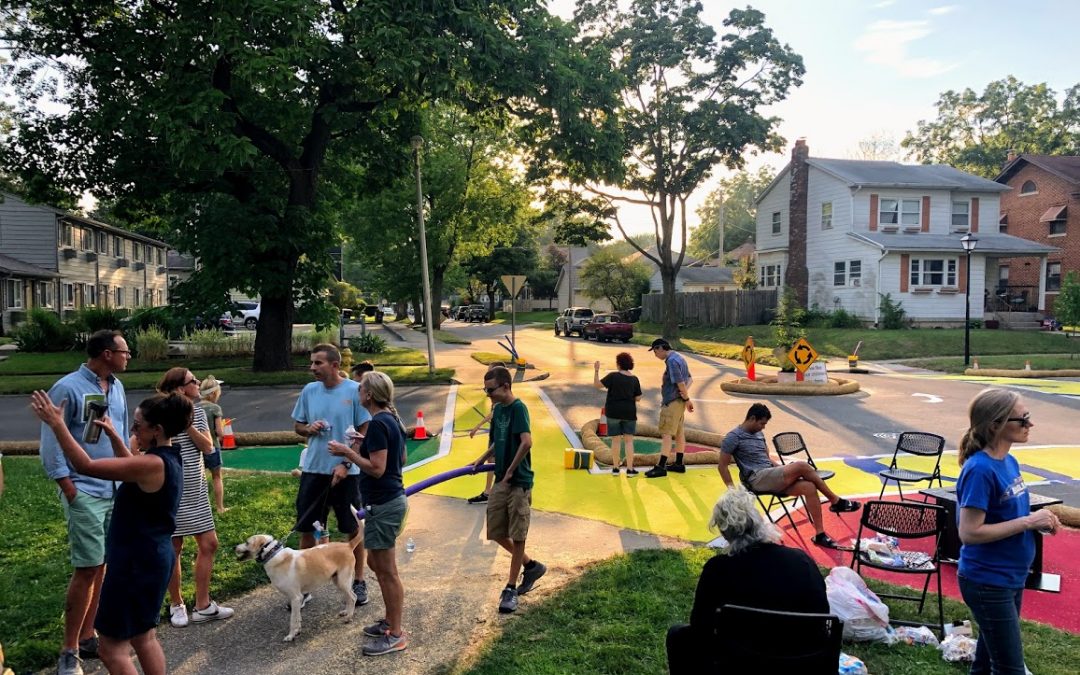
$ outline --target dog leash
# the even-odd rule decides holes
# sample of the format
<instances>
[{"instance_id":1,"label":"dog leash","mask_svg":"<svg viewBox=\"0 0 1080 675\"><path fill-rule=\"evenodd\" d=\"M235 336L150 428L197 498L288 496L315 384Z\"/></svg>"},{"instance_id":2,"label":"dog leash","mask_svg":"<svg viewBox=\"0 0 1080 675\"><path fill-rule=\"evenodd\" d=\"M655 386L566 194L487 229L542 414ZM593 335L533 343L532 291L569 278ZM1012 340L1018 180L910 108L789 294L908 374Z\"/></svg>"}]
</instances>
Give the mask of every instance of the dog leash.
<instances>
[{"instance_id":1,"label":"dog leash","mask_svg":"<svg viewBox=\"0 0 1080 675\"><path fill-rule=\"evenodd\" d=\"M314 510L318 506L325 506L328 500L330 490L334 486L331 484L325 489L320 498L315 501L296 521L291 530L284 537L277 539L283 546L293 534L296 533L299 527Z\"/></svg>"}]
</instances>

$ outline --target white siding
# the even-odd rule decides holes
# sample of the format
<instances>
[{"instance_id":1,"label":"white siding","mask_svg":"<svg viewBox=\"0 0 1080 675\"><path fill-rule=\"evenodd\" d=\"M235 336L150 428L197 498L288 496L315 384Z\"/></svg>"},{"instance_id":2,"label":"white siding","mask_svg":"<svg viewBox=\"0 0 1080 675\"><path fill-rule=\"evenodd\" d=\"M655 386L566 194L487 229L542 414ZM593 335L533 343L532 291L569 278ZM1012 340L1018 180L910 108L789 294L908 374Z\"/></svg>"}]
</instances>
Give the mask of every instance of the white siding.
<instances>
[{"instance_id":1,"label":"white siding","mask_svg":"<svg viewBox=\"0 0 1080 675\"><path fill-rule=\"evenodd\" d=\"M790 172L785 172L757 206L756 225L756 247L759 252L780 248L786 248L789 243ZM772 214L778 211L781 215L781 227L779 236L772 234Z\"/></svg>"},{"instance_id":2,"label":"white siding","mask_svg":"<svg viewBox=\"0 0 1080 675\"><path fill-rule=\"evenodd\" d=\"M27 203L12 195L5 193L3 201L0 205L0 252L22 261L53 271L57 271L57 218L54 212Z\"/></svg>"},{"instance_id":3,"label":"white siding","mask_svg":"<svg viewBox=\"0 0 1080 675\"><path fill-rule=\"evenodd\" d=\"M926 293L914 293L910 284L907 292L901 292L901 253L891 253L881 260L879 293L890 293L892 300L901 302L908 318L918 322L942 322L963 323L965 304L965 296L964 292L943 293L936 289ZM976 253L972 255L971 284L970 292L972 317L980 319L983 315L983 303L985 284L985 257ZM918 258L948 258L949 256L939 253L909 254ZM960 277L960 259L964 256L958 253L955 257L958 271L957 288L964 282Z\"/></svg>"}]
</instances>

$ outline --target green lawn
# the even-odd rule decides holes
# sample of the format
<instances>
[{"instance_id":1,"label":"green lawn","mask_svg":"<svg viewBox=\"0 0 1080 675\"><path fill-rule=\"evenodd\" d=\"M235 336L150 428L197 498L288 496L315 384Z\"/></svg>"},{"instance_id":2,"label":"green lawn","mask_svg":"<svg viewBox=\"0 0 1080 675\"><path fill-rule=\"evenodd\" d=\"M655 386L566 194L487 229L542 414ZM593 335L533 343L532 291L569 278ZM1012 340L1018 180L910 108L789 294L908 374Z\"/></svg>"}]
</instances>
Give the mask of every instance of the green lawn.
<instances>
[{"instance_id":1,"label":"green lawn","mask_svg":"<svg viewBox=\"0 0 1080 675\"><path fill-rule=\"evenodd\" d=\"M1019 370L1024 369L1026 361L1030 361L1031 370L1080 370L1080 353L1069 355L1026 354L1000 356L983 356L978 354L974 355L982 369L1000 369ZM962 373L965 369L962 356L906 360L903 365L950 373Z\"/></svg>"},{"instance_id":2,"label":"green lawn","mask_svg":"<svg viewBox=\"0 0 1080 675\"><path fill-rule=\"evenodd\" d=\"M461 337L452 332L439 329L432 332L434 339L447 344L471 344L471 341Z\"/></svg>"},{"instance_id":3,"label":"green lawn","mask_svg":"<svg viewBox=\"0 0 1080 675\"><path fill-rule=\"evenodd\" d=\"M583 575L556 594L539 602L530 602L514 621L505 622L503 632L490 644L484 647L476 662L466 672L477 675L495 675L521 671L526 657L532 674L587 673L652 674L666 672L665 635L670 624L687 622L700 569L713 552L702 547L684 550L645 550L615 557L587 569ZM967 665L945 663L936 648L846 642L842 650L864 660L870 673L894 675L957 675L968 672ZM1075 672L1075 664L1080 657L1080 637L1032 622L1023 622L1025 657L1033 673L1056 675ZM946 620L970 619L970 613L961 602L946 600ZM890 614L896 618L915 618L914 603L893 603ZM889 585L870 581L877 592Z\"/></svg>"},{"instance_id":4,"label":"green lawn","mask_svg":"<svg viewBox=\"0 0 1080 675\"><path fill-rule=\"evenodd\" d=\"M524 325L530 323L544 323L553 324L558 314L557 310L543 311L519 312L516 315L516 325ZM491 323L507 324L511 324L511 313L507 312L496 312L495 318Z\"/></svg>"}]
</instances>

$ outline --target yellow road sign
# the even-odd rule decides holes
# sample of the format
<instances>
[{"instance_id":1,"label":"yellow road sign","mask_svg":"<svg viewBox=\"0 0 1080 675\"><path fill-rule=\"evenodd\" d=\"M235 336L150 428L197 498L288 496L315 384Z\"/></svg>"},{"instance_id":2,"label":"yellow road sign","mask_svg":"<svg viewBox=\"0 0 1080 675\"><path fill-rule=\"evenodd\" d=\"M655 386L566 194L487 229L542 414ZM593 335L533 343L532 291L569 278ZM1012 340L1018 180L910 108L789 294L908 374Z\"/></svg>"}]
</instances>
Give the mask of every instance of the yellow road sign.
<instances>
[{"instance_id":1,"label":"yellow road sign","mask_svg":"<svg viewBox=\"0 0 1080 675\"><path fill-rule=\"evenodd\" d=\"M799 372L804 373L811 364L818 359L818 354L805 338L800 338L788 353L788 358Z\"/></svg>"},{"instance_id":2,"label":"yellow road sign","mask_svg":"<svg viewBox=\"0 0 1080 675\"><path fill-rule=\"evenodd\" d=\"M748 336L741 355L744 365L749 366L754 360L754 341L752 336Z\"/></svg>"}]
</instances>

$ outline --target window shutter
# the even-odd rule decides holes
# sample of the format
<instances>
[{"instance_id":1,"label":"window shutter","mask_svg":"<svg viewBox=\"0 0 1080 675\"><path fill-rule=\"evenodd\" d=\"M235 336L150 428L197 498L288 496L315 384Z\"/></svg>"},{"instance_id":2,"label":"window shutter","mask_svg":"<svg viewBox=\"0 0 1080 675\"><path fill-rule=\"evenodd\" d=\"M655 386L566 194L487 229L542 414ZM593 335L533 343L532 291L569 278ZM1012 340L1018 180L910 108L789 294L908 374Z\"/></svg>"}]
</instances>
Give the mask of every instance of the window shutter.
<instances>
[{"instance_id":1,"label":"window shutter","mask_svg":"<svg viewBox=\"0 0 1080 675\"><path fill-rule=\"evenodd\" d=\"M900 292L903 293L908 292L910 272L910 254L901 254L900 261Z\"/></svg>"},{"instance_id":2,"label":"window shutter","mask_svg":"<svg viewBox=\"0 0 1080 675\"><path fill-rule=\"evenodd\" d=\"M959 257L957 268L958 277L957 279L959 291L962 293L966 293L967 289L967 269L968 257L967 255Z\"/></svg>"},{"instance_id":3,"label":"window shutter","mask_svg":"<svg viewBox=\"0 0 1080 675\"><path fill-rule=\"evenodd\" d=\"M979 198L972 198L971 201L970 228L970 232L977 233L979 225Z\"/></svg>"},{"instance_id":4,"label":"window shutter","mask_svg":"<svg viewBox=\"0 0 1080 675\"><path fill-rule=\"evenodd\" d=\"M921 230L923 232L929 232L930 226L930 196L922 196Z\"/></svg>"},{"instance_id":5,"label":"window shutter","mask_svg":"<svg viewBox=\"0 0 1080 675\"><path fill-rule=\"evenodd\" d=\"M876 194L870 194L869 221L869 231L877 231L878 227L878 204L879 196Z\"/></svg>"}]
</instances>

